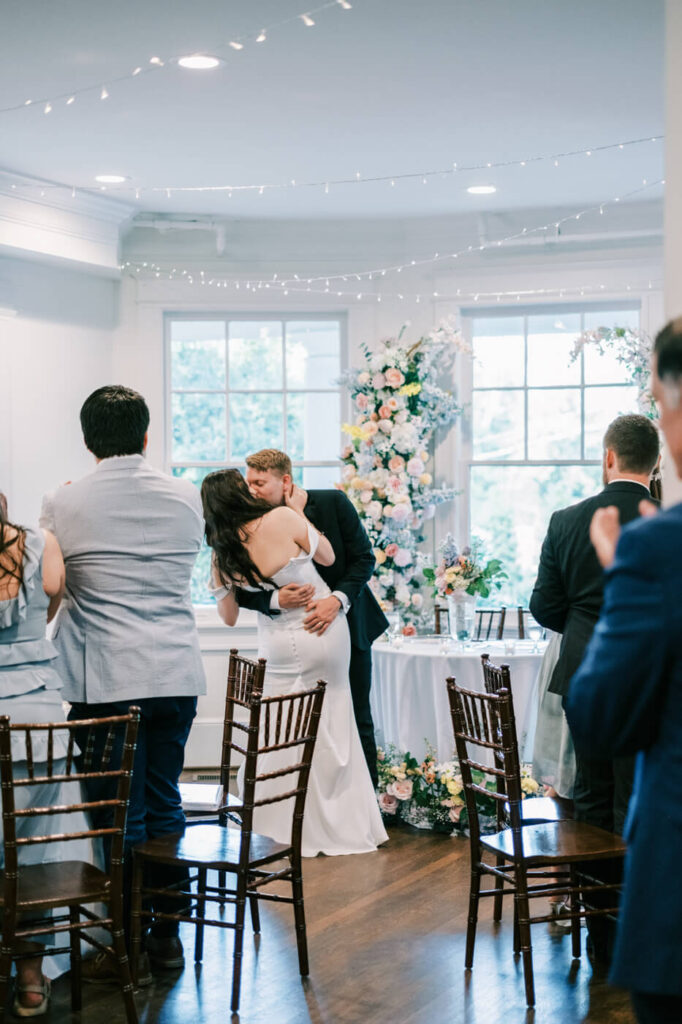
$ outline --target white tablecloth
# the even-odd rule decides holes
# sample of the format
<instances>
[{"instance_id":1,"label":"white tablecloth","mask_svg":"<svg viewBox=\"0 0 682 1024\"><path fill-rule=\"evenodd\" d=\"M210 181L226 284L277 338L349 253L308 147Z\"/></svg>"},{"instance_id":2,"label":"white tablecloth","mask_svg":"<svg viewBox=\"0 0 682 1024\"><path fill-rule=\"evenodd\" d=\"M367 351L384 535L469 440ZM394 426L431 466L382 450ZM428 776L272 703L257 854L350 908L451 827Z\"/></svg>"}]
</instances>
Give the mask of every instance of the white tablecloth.
<instances>
[{"instance_id":1,"label":"white tablecloth","mask_svg":"<svg viewBox=\"0 0 682 1024\"><path fill-rule=\"evenodd\" d=\"M494 665L509 664L510 669L520 755L523 761L531 761L537 711L537 679L546 643L539 643L539 653L533 653L533 641L516 641L514 653L505 653L505 642L497 641L476 644L466 649L443 652L441 640L415 638L395 647L385 641L376 641L372 648L373 670L371 696L372 712L378 745L385 747L392 743L401 752L409 751L418 759L425 755L427 741L436 751L439 762L453 759L454 740L445 681L451 675L463 687L484 692L481 654L488 653Z\"/></svg>"}]
</instances>

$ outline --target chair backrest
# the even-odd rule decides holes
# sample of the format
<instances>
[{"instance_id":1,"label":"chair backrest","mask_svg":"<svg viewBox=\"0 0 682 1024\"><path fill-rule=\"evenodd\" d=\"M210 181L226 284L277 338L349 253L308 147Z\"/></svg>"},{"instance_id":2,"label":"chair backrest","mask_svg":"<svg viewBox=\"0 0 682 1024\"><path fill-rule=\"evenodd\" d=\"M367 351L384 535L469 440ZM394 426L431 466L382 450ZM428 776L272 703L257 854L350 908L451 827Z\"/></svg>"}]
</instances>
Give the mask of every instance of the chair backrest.
<instances>
[{"instance_id":1,"label":"chair backrest","mask_svg":"<svg viewBox=\"0 0 682 1024\"><path fill-rule=\"evenodd\" d=\"M434 632L438 635L442 634L444 619L447 625L447 631L449 631L449 615L447 607L436 602L434 605Z\"/></svg>"},{"instance_id":2,"label":"chair backrest","mask_svg":"<svg viewBox=\"0 0 682 1024\"><path fill-rule=\"evenodd\" d=\"M448 678L447 685L457 756L460 767L472 845L477 846L481 831L476 794L483 795L496 801L498 826L504 818L505 804L509 806L508 819L512 828L519 829L521 824L520 806L522 795L518 749L511 691L505 688L488 694L466 690L458 686L453 678ZM480 752L476 758L476 748L482 751L490 751L493 756L493 765L488 764ZM496 788L493 793L485 787L486 776L496 781ZM472 771L480 772L484 777L482 782L474 781Z\"/></svg>"},{"instance_id":3,"label":"chair backrest","mask_svg":"<svg viewBox=\"0 0 682 1024\"><path fill-rule=\"evenodd\" d=\"M504 633L504 626L506 614L506 607L502 607L498 609L476 609L476 621L474 633L476 640L488 640L493 639L502 640Z\"/></svg>"},{"instance_id":4,"label":"chair backrest","mask_svg":"<svg viewBox=\"0 0 682 1024\"><path fill-rule=\"evenodd\" d=\"M223 789L222 804L227 803L233 750L246 758L248 738L255 728L256 736L258 731L259 703L254 704L254 697L261 699L266 666L266 658L255 661L240 656L237 649L230 649L225 703L220 780ZM241 708L246 714L246 722L236 719L235 712ZM255 722L250 721L255 713Z\"/></svg>"},{"instance_id":5,"label":"chair backrest","mask_svg":"<svg viewBox=\"0 0 682 1024\"><path fill-rule=\"evenodd\" d=\"M481 658L484 686L487 693L495 693L503 689L511 690L510 665L504 665L496 666L490 662L488 654L482 654Z\"/></svg>"},{"instance_id":6,"label":"chair backrest","mask_svg":"<svg viewBox=\"0 0 682 1024\"><path fill-rule=\"evenodd\" d=\"M536 626L540 627L536 620L532 615L529 609L519 606L517 609L517 634L519 639L526 639L528 634L529 627ZM543 628L543 638L545 635L545 631Z\"/></svg>"},{"instance_id":7,"label":"chair backrest","mask_svg":"<svg viewBox=\"0 0 682 1024\"><path fill-rule=\"evenodd\" d=\"M4 878L6 905L16 901L18 849L30 846L100 837L111 843L111 869L112 887L122 883L123 849L131 781L140 713L133 705L127 715L53 723L11 723L8 716L0 716L0 770L5 857ZM21 818L40 818L84 812L95 812L110 807L113 819L109 826L52 834L48 833L17 837L16 821ZM78 784L72 804L35 806L22 799L16 807L15 792L20 787L36 788L65 783ZM111 798L95 801L82 801L80 784L89 780L111 781Z\"/></svg>"}]
</instances>

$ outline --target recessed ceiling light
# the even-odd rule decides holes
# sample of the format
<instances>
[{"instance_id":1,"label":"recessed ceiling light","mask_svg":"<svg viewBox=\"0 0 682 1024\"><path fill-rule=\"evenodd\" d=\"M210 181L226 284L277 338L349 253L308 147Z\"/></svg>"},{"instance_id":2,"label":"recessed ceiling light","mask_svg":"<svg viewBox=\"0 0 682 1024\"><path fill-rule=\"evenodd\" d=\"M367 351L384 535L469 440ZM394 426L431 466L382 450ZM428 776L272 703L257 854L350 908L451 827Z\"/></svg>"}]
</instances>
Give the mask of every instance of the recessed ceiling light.
<instances>
[{"instance_id":1,"label":"recessed ceiling light","mask_svg":"<svg viewBox=\"0 0 682 1024\"><path fill-rule=\"evenodd\" d=\"M128 180L126 176L114 174L103 174L95 176L95 181L102 184L119 184Z\"/></svg>"},{"instance_id":2,"label":"recessed ceiling light","mask_svg":"<svg viewBox=\"0 0 682 1024\"><path fill-rule=\"evenodd\" d=\"M180 57L177 63L184 68L194 70L207 70L215 68L221 63L220 59L212 56L201 54L194 54Z\"/></svg>"},{"instance_id":3,"label":"recessed ceiling light","mask_svg":"<svg viewBox=\"0 0 682 1024\"><path fill-rule=\"evenodd\" d=\"M467 193L475 195L486 195L495 193L497 190L495 186L491 185L475 185L467 188Z\"/></svg>"}]
</instances>

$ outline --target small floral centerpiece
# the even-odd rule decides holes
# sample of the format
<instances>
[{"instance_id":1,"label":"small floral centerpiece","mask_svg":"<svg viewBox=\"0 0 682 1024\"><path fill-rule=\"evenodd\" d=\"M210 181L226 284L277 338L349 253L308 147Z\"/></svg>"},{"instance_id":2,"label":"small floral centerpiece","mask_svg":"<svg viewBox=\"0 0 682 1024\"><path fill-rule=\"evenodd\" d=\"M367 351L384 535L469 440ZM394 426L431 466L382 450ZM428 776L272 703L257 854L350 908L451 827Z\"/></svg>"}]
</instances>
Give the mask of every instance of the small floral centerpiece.
<instances>
[{"instance_id":1,"label":"small floral centerpiece","mask_svg":"<svg viewBox=\"0 0 682 1024\"><path fill-rule=\"evenodd\" d=\"M467 641L472 635L477 595L486 599L493 588L498 589L507 577L498 558L484 562L480 542L476 539L470 547L466 547L459 551L453 538L449 533L439 546L441 557L437 567L423 569L423 575L431 585L435 599L447 597L450 632L454 639Z\"/></svg>"},{"instance_id":2,"label":"small floral centerpiece","mask_svg":"<svg viewBox=\"0 0 682 1024\"><path fill-rule=\"evenodd\" d=\"M420 761L409 752L401 753L392 745L386 750L378 748L378 802L383 815L389 823L401 820L418 828L457 833L463 835L467 833L468 821L462 778L456 761L438 762L434 750L427 744L427 755ZM497 828L497 803L493 796L478 793L476 797L481 823L485 831L494 832ZM528 766L523 766L521 774L523 798L540 795L540 786L532 776ZM495 792L495 782L481 772L472 771L472 779L491 793Z\"/></svg>"},{"instance_id":3,"label":"small floral centerpiece","mask_svg":"<svg viewBox=\"0 0 682 1024\"><path fill-rule=\"evenodd\" d=\"M405 633L412 633L423 612L423 580L420 567L423 522L433 517L436 505L454 498L454 489L435 486L429 467L429 448L436 430L450 426L462 411L453 393L444 389L457 355L471 356L471 349L453 323L446 320L428 334L410 343L402 335L382 341L375 350L363 349L365 367L348 370L343 379L349 388L356 420L342 427L350 440L341 455L344 466L341 486L355 507L371 540L377 566L371 585L384 611L398 613Z\"/></svg>"},{"instance_id":4,"label":"small floral centerpiece","mask_svg":"<svg viewBox=\"0 0 682 1024\"><path fill-rule=\"evenodd\" d=\"M607 327L603 326L592 330L585 330L577 338L574 344L570 359L571 364L576 361L587 345L594 347L600 355L608 351L613 353L617 361L627 369L632 383L637 387L640 412L652 419L658 419L656 407L650 388L651 364L653 345L652 339L645 331L628 327Z\"/></svg>"}]
</instances>

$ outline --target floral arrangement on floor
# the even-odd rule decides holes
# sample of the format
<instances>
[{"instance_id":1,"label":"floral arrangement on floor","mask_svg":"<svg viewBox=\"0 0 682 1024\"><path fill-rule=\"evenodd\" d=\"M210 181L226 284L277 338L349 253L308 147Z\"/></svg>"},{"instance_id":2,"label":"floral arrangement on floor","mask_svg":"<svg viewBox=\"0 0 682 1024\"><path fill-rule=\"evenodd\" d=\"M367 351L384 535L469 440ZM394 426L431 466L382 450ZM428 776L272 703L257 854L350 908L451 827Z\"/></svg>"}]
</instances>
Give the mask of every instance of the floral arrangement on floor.
<instances>
[{"instance_id":1,"label":"floral arrangement on floor","mask_svg":"<svg viewBox=\"0 0 682 1024\"><path fill-rule=\"evenodd\" d=\"M420 761L409 752L401 753L392 745L386 750L379 748L377 754L379 807L390 824L400 820L419 828L466 834L468 821L463 785L457 761L437 762L433 749L428 744L426 756ZM490 831L496 831L496 800L482 794L477 797L483 826ZM529 766L522 766L521 781L524 798L541 795L541 787L531 774ZM494 793L495 783L481 772L472 771L472 780Z\"/></svg>"},{"instance_id":2,"label":"floral arrangement on floor","mask_svg":"<svg viewBox=\"0 0 682 1024\"><path fill-rule=\"evenodd\" d=\"M644 330L615 326L583 331L576 340L571 355L570 362L574 363L587 344L594 346L601 355L610 350L614 355L617 361L628 369L632 383L638 388L638 401L641 412L653 420L658 418L656 407L650 389L651 361L653 346L652 338Z\"/></svg>"},{"instance_id":3,"label":"floral arrangement on floor","mask_svg":"<svg viewBox=\"0 0 682 1024\"><path fill-rule=\"evenodd\" d=\"M345 464L341 486L359 513L372 543L377 567L371 585L384 611L399 611L405 635L416 633L415 623L421 618L423 603L419 545L423 540L422 523L433 516L436 505L454 498L454 489L433 486L432 474L428 471L429 445L437 428L451 425L462 411L451 392L444 390L438 383L444 373L450 373L458 353L471 357L471 348L451 321L445 321L428 334L410 345L403 338L405 327L396 338L385 339L375 352L364 347L365 368L348 370L343 379L350 391L356 415L355 422L342 427L351 440L340 456Z\"/></svg>"},{"instance_id":4,"label":"floral arrangement on floor","mask_svg":"<svg viewBox=\"0 0 682 1024\"><path fill-rule=\"evenodd\" d=\"M459 551L452 535L448 533L438 549L442 556L436 568L427 567L423 569L423 575L432 586L434 597L444 597L459 592L487 598L493 588L500 589L503 580L508 578L499 559L492 559L483 564L482 543L475 538L470 547L465 547Z\"/></svg>"}]
</instances>

